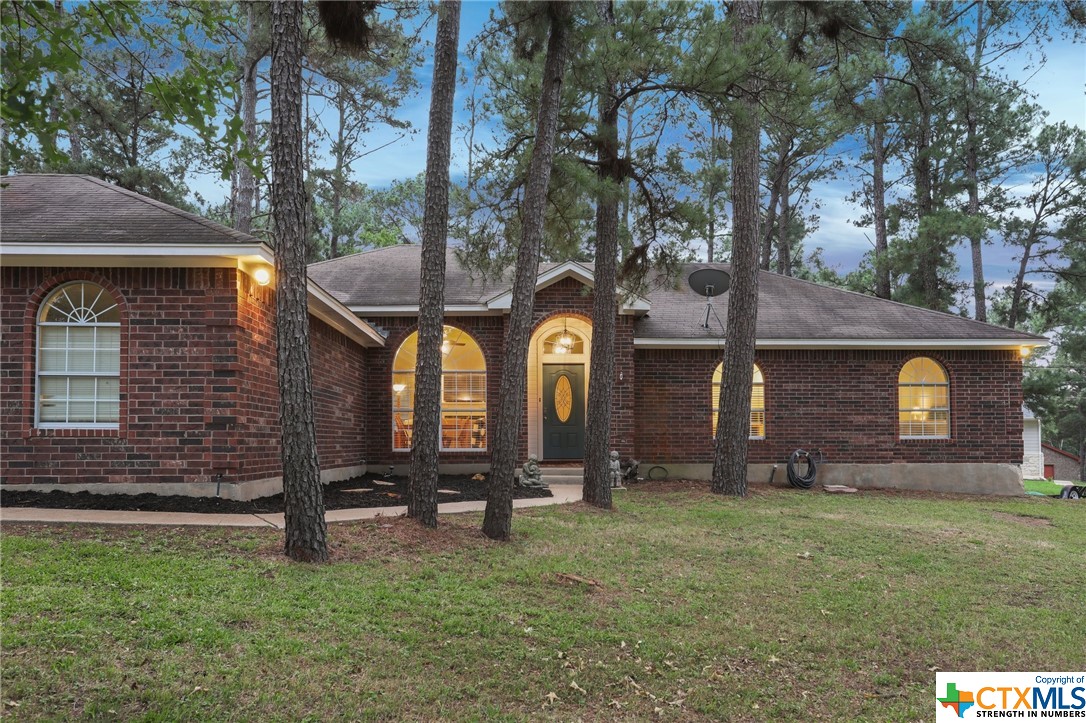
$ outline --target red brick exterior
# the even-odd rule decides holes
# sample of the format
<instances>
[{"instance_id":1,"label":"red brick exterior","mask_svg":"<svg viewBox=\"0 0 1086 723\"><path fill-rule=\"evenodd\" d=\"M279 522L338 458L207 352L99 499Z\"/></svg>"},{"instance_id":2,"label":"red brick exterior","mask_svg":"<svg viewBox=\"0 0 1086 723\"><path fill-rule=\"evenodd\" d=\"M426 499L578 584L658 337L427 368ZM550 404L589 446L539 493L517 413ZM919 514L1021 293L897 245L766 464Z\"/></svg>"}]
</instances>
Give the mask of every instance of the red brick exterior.
<instances>
[{"instance_id":1,"label":"red brick exterior","mask_svg":"<svg viewBox=\"0 0 1086 723\"><path fill-rule=\"evenodd\" d=\"M7 484L44 483L244 482L279 476L278 411L273 293L234 269L60 269L7 267L2 270L0 377L0 479ZM832 463L944 462L1021 463L1021 361L1014 351L943 351L927 353L943 364L950 376L951 435L949 440L900 440L897 431L897 380L900 367L917 352L885 350L759 350L755 358L765 377L766 439L750 441L751 463L783 462L794 448L821 448ZM34 427L36 315L45 296L64 281L95 280L116 297L121 309L121 422L118 430L41 430ZM622 454L653 462L711 463L711 378L722 356L719 350L633 350L634 316L618 316L611 446ZM368 320L389 333L385 347L365 350L319 320L311 318L316 425L322 469L408 462L409 453L392 451L391 368L398 347L417 326L414 317L382 317ZM504 352L505 316L459 316L446 321L470 334L481 346L487 366L488 426L494 423ZM592 294L580 281L565 278L538 293L533 326L562 314L591 319ZM442 463L488 464L489 450L442 453ZM527 455L527 424L522 428L520 456Z\"/></svg>"},{"instance_id":2,"label":"red brick exterior","mask_svg":"<svg viewBox=\"0 0 1086 723\"><path fill-rule=\"evenodd\" d=\"M0 333L4 339L0 355L0 479L4 484L241 482L279 476L278 407L274 345L274 294L235 269L62 269L5 267L0 278ZM112 293L121 307L120 425L116 430L44 430L34 428L36 331L36 314L47 295L60 284L76 280L95 281ZM363 349L311 316L316 414L322 470L356 465L362 462L366 427Z\"/></svg>"},{"instance_id":3,"label":"red brick exterior","mask_svg":"<svg viewBox=\"0 0 1086 723\"><path fill-rule=\"evenodd\" d=\"M795 448L822 448L828 461L841 463L946 462L1022 463L1021 361L1015 351L941 351L924 353L895 350L758 350L755 358L765 378L766 439L750 441L750 463L782 463ZM640 384L636 391L637 455L644 460L691 463L712 461L711 378L723 355L718 350L638 350L634 356ZM897 419L898 373L905 362L920 355L933 357L943 365L950 376L950 440L900 440Z\"/></svg>"},{"instance_id":4,"label":"red brick exterior","mask_svg":"<svg viewBox=\"0 0 1086 723\"><path fill-rule=\"evenodd\" d=\"M407 464L410 452L392 450L392 366L395 355L401 344L418 327L415 317L367 317L367 321L388 332L385 348L369 350L367 357L367 373L372 382L369 391L372 428L366 458L378 464ZM616 337L616 367L612 424L613 446L625 456L634 452L634 404L633 317L620 315ZM487 367L487 418L489 429L497 415L498 391L504 355L504 340L507 316L448 316L444 323L466 331L481 347ZM593 300L592 292L576 279L563 279L537 293L533 316L533 330L552 317L568 315L590 320ZM489 464L489 449L480 451L446 451L439 456L442 463ZM526 458L528 446L527 422L522 420L519 458Z\"/></svg>"}]
</instances>

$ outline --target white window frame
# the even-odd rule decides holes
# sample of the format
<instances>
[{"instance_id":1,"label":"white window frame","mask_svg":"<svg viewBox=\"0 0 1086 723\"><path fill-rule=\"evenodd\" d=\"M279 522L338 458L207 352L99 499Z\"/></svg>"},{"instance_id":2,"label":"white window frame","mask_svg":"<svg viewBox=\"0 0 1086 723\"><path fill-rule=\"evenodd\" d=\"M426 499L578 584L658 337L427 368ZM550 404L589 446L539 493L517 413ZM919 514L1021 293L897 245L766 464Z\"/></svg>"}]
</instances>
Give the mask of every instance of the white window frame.
<instances>
[{"instance_id":1,"label":"white window frame","mask_svg":"<svg viewBox=\"0 0 1086 723\"><path fill-rule=\"evenodd\" d=\"M59 286L51 291L37 311L35 317L35 366L34 427L40 429L92 429L117 430L120 426L120 404L121 400L120 383L120 359L123 343L118 336L118 372L103 373L99 371L79 372L66 371L60 372L42 371L41 364L43 345L43 336L40 331L44 327L83 328L121 328L121 322L47 322L41 320L50 304L61 290L79 284L94 284L112 301L113 297L103 286L92 281L74 281ZM66 388L70 390L70 380L74 377L99 379L104 378L116 378L118 382L118 422L58 422L41 420L42 388L42 381L44 377L63 378L68 380ZM97 416L98 395L96 383L94 398L90 400ZM96 345L88 351L93 355L99 350ZM71 349L66 338L65 353L70 353ZM70 395L66 395L66 403L70 403ZM107 311L118 306L115 302Z\"/></svg>"},{"instance_id":2,"label":"white window frame","mask_svg":"<svg viewBox=\"0 0 1086 723\"><path fill-rule=\"evenodd\" d=\"M487 452L489 444L489 420L486 406L489 402L489 391L487 387L487 377L488 371L485 367L480 370L442 370L441 374L440 405L439 414L447 413L451 415L462 414L482 417L485 431L487 432L483 446L477 447L447 447L441 444L441 430L439 426L439 451L454 454L460 453ZM477 375L482 377L485 396L482 406L478 408L450 409L446 411L444 398L445 380L447 374ZM409 452L411 447L396 447L396 413L409 413L414 420L414 410L415 394L412 393L412 407L397 407L395 403L396 395L394 391L391 402L391 412L390 428L392 452ZM395 368L395 359L400 350L398 346L393 358L392 379L402 375L414 377L416 373L414 369L399 370ZM481 346L473 336L461 328L444 325L459 332L472 341L481 350ZM400 345L401 347L411 335L408 335ZM413 383L411 389L418 389Z\"/></svg>"},{"instance_id":3,"label":"white window frame","mask_svg":"<svg viewBox=\"0 0 1086 723\"><path fill-rule=\"evenodd\" d=\"M944 365L934 358L925 356L918 356L907 360L899 367L895 391L897 399L896 417L898 438L902 440L949 440L951 436L951 410L950 387L950 376ZM940 435L910 435L902 434L901 412L915 412L913 411L930 412L946 412L946 434ZM903 409L900 400L900 391L902 387L919 388L934 388L943 387L946 391L946 407L916 408ZM930 383L902 382L901 375L907 365L917 359L926 359L932 362L941 370L945 381L940 383Z\"/></svg>"}]
</instances>

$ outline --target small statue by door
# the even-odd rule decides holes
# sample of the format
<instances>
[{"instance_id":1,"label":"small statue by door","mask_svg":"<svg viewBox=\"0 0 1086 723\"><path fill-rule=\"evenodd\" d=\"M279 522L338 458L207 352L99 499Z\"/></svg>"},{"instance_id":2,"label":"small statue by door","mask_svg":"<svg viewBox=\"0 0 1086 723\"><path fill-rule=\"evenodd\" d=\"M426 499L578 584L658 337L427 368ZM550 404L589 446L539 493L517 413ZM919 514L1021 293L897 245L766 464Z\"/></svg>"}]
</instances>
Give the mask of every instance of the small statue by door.
<instances>
[{"instance_id":1,"label":"small statue by door","mask_svg":"<svg viewBox=\"0 0 1086 723\"><path fill-rule=\"evenodd\" d=\"M610 452L609 467L610 487L613 489L623 489L622 482L623 475L621 467L620 457L617 451Z\"/></svg>"},{"instance_id":2,"label":"small statue by door","mask_svg":"<svg viewBox=\"0 0 1086 723\"><path fill-rule=\"evenodd\" d=\"M527 488L547 488L548 485L542 481L542 472L541 467L535 454L530 454L527 460L522 466L522 470L519 480L520 486Z\"/></svg>"}]
</instances>

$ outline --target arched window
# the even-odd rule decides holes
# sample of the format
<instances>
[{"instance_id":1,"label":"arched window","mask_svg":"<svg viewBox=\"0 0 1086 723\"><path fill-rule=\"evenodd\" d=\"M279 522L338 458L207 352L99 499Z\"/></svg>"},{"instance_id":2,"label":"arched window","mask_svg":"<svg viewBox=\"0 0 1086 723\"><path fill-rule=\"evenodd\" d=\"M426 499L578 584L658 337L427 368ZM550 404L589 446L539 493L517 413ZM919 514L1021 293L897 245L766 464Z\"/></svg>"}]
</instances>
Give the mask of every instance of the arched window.
<instances>
[{"instance_id":1,"label":"arched window","mask_svg":"<svg viewBox=\"0 0 1086 723\"><path fill-rule=\"evenodd\" d=\"M83 281L66 284L54 291L41 308L38 317L38 343L37 426L41 428L117 428L119 423L120 378L120 311L112 295L99 285Z\"/></svg>"},{"instance_id":2,"label":"arched window","mask_svg":"<svg viewBox=\"0 0 1086 723\"><path fill-rule=\"evenodd\" d=\"M543 350L544 354L583 354L585 349L585 343L583 337L573 331L563 330L554 333L546 337L543 341Z\"/></svg>"},{"instance_id":3,"label":"arched window","mask_svg":"<svg viewBox=\"0 0 1086 723\"><path fill-rule=\"evenodd\" d=\"M443 450L486 450L486 367L481 348L466 332L451 326L444 326L442 343L441 426L440 444ZM416 331L406 339L397 351L393 364L392 384L393 398L393 449L398 450L410 450L414 422L415 376L418 336Z\"/></svg>"},{"instance_id":4,"label":"arched window","mask_svg":"<svg viewBox=\"0 0 1086 723\"><path fill-rule=\"evenodd\" d=\"M764 439L766 435L765 413L764 378L760 368L755 364L753 368L753 383L751 397L750 427L749 438L754 439ZM719 403L722 380L723 362L716 367L713 375L711 391L712 421L712 432L715 437L719 412Z\"/></svg>"},{"instance_id":5,"label":"arched window","mask_svg":"<svg viewBox=\"0 0 1086 723\"><path fill-rule=\"evenodd\" d=\"M949 438L949 383L947 373L939 363L928 357L918 357L907 362L901 369L898 382L899 400L899 435L903 438Z\"/></svg>"}]
</instances>

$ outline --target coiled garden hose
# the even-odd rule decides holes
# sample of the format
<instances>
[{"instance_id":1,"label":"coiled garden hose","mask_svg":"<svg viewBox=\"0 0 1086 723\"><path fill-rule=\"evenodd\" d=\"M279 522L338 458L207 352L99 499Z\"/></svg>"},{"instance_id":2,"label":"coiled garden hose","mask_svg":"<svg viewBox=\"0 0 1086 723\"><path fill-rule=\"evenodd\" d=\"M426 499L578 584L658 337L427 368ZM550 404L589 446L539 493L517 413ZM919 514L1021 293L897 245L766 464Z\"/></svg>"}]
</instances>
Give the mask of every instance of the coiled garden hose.
<instances>
[{"instance_id":1,"label":"coiled garden hose","mask_svg":"<svg viewBox=\"0 0 1086 723\"><path fill-rule=\"evenodd\" d=\"M800 489L810 489L814 484L817 472L817 468L813 453L809 453L801 449L797 449L790 456L787 466L787 474L789 482L793 487ZM805 459L808 466L807 470L805 474L799 474L796 468L797 464L801 459Z\"/></svg>"}]
</instances>

